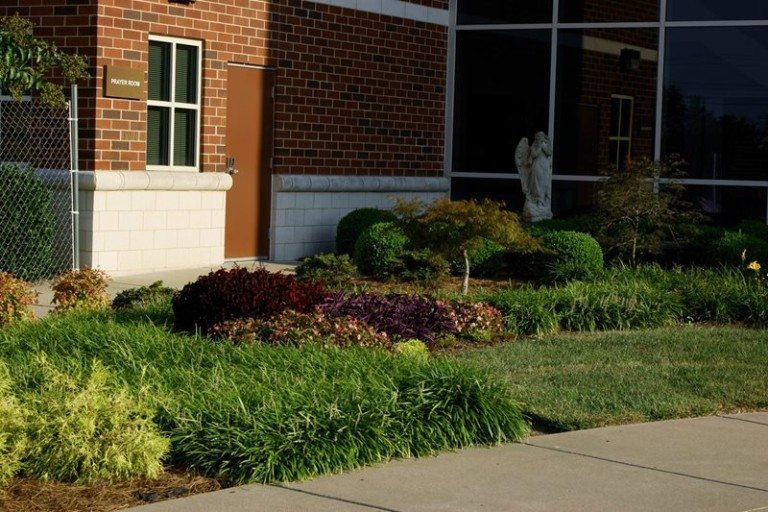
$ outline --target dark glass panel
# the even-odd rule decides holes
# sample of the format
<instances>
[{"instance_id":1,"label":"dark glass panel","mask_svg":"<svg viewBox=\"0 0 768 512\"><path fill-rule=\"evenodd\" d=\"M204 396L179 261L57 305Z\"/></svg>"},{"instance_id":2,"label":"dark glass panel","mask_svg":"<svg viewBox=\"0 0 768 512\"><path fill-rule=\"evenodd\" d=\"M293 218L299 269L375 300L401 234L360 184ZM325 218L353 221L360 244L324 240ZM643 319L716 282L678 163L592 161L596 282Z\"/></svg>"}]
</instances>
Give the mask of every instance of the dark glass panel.
<instances>
[{"instance_id":1,"label":"dark glass panel","mask_svg":"<svg viewBox=\"0 0 768 512\"><path fill-rule=\"evenodd\" d=\"M154 41L149 41L149 48L148 85L148 99L156 101L170 101L170 66L171 44L169 43Z\"/></svg>"},{"instance_id":2,"label":"dark glass panel","mask_svg":"<svg viewBox=\"0 0 768 512\"><path fill-rule=\"evenodd\" d=\"M667 19L671 21L695 21L718 20L747 20L768 19L768 2L763 0L668 0Z\"/></svg>"},{"instance_id":3,"label":"dark glass panel","mask_svg":"<svg viewBox=\"0 0 768 512\"><path fill-rule=\"evenodd\" d=\"M575 214L587 213L591 211L594 200L594 183L590 182L577 182L553 181L552 188L552 209L554 215L562 217Z\"/></svg>"},{"instance_id":4,"label":"dark glass panel","mask_svg":"<svg viewBox=\"0 0 768 512\"><path fill-rule=\"evenodd\" d=\"M559 20L565 23L598 22L654 22L659 20L659 0L633 0L629 2L625 0L559 0Z\"/></svg>"},{"instance_id":5,"label":"dark glass panel","mask_svg":"<svg viewBox=\"0 0 768 512\"><path fill-rule=\"evenodd\" d=\"M453 178L451 182L451 199L455 200L476 199L489 199L504 202L508 209L515 211L522 211L525 200L519 180L511 179L456 178Z\"/></svg>"},{"instance_id":6,"label":"dark glass panel","mask_svg":"<svg viewBox=\"0 0 768 512\"><path fill-rule=\"evenodd\" d=\"M473 24L510 24L533 23L552 23L552 0L536 0L532 1L520 0L458 0L458 11L457 22L462 25Z\"/></svg>"},{"instance_id":7,"label":"dark glass panel","mask_svg":"<svg viewBox=\"0 0 768 512\"><path fill-rule=\"evenodd\" d=\"M499 31L459 32L457 42L455 86L453 160L453 170L457 172L517 172L514 160L514 148L522 137L532 138L537 131L547 131L548 119L551 32L547 30L520 30L505 32Z\"/></svg>"},{"instance_id":8,"label":"dark glass panel","mask_svg":"<svg viewBox=\"0 0 768 512\"><path fill-rule=\"evenodd\" d=\"M199 48L186 45L177 45L176 50L176 82L175 101L185 103L197 103L198 61L197 53Z\"/></svg>"},{"instance_id":9,"label":"dark glass panel","mask_svg":"<svg viewBox=\"0 0 768 512\"><path fill-rule=\"evenodd\" d=\"M196 112L192 110L180 109L176 109L174 119L174 166L195 166L195 159L196 117Z\"/></svg>"},{"instance_id":10,"label":"dark glass panel","mask_svg":"<svg viewBox=\"0 0 768 512\"><path fill-rule=\"evenodd\" d=\"M766 220L766 202L768 198L765 188L710 186L696 186L686 185L686 198L705 212L715 224L726 225L733 225L744 219L753 219Z\"/></svg>"},{"instance_id":11,"label":"dark glass panel","mask_svg":"<svg viewBox=\"0 0 768 512\"><path fill-rule=\"evenodd\" d=\"M147 165L169 165L169 119L170 109L161 107L153 107L148 107L147 124Z\"/></svg>"},{"instance_id":12,"label":"dark glass panel","mask_svg":"<svg viewBox=\"0 0 768 512\"><path fill-rule=\"evenodd\" d=\"M556 174L597 175L606 171L619 161L621 152L626 153L630 144L626 143L622 150L617 144L611 149L611 137L617 137L623 128L624 137L631 137L631 158L653 157L658 62L657 41L658 33L657 29L589 29L585 30L561 30L558 42L558 78L555 137L554 142L554 169ZM621 64L622 50L629 48L639 51L640 59L638 69L628 69ZM614 94L634 99L613 98ZM625 107L628 119L623 119Z\"/></svg>"},{"instance_id":13,"label":"dark glass panel","mask_svg":"<svg viewBox=\"0 0 768 512\"><path fill-rule=\"evenodd\" d=\"M706 28L669 28L667 38L667 59L665 63L665 84L663 140L662 149L664 155L679 154L689 163L689 177L735 180L768 180L768 65L768 27L710 27Z\"/></svg>"}]
</instances>

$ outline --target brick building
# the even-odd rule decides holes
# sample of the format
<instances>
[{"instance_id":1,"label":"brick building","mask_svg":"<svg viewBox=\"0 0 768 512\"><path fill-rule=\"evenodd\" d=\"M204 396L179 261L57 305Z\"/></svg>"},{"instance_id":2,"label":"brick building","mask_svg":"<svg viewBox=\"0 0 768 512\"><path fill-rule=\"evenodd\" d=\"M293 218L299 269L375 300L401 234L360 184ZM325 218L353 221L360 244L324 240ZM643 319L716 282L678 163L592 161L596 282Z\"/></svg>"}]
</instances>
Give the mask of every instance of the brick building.
<instances>
[{"instance_id":1,"label":"brick building","mask_svg":"<svg viewBox=\"0 0 768 512\"><path fill-rule=\"evenodd\" d=\"M80 161L83 202L81 217L81 261L116 273L218 263L225 259L264 257L288 261L332 246L335 224L344 213L364 205L389 206L393 194L432 199L449 191L443 165L448 10L443 0L386 1L324 0L319 2L230 0L17 0L0 8L0 16L18 13L36 23L38 35L88 58L93 79L80 87ZM135 91L110 90L110 82L139 85Z\"/></svg>"},{"instance_id":2,"label":"brick building","mask_svg":"<svg viewBox=\"0 0 768 512\"><path fill-rule=\"evenodd\" d=\"M591 205L593 184L604 170L644 156L657 159L679 152L690 162L688 185L693 199L725 222L748 216L765 219L768 199L768 73L761 64L768 55L768 7L752 0L666 0L663 10L658 0L548 0L539 2L472 0L15 0L0 8L0 16L16 12L35 21L40 35L89 58L93 80L81 87L80 166L83 171L82 261L117 273L217 263L225 259L269 258L286 261L331 248L337 219L357 206L388 206L395 195L431 200L449 192L454 198L492 196L519 210L523 201L513 155L518 140L543 130L551 135L555 147L553 195L555 214L583 211Z\"/></svg>"}]
</instances>

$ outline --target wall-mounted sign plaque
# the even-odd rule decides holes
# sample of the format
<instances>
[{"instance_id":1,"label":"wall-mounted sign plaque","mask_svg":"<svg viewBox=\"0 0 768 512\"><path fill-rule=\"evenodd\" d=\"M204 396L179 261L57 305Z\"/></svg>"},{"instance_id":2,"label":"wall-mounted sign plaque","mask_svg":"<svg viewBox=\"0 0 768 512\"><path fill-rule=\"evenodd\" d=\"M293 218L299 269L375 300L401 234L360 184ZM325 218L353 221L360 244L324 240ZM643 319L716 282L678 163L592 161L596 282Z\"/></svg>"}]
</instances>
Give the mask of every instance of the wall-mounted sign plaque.
<instances>
[{"instance_id":1,"label":"wall-mounted sign plaque","mask_svg":"<svg viewBox=\"0 0 768 512\"><path fill-rule=\"evenodd\" d=\"M120 98L140 100L145 100L145 93L144 70L138 69L109 66L105 66L105 82L104 93L105 97Z\"/></svg>"}]
</instances>

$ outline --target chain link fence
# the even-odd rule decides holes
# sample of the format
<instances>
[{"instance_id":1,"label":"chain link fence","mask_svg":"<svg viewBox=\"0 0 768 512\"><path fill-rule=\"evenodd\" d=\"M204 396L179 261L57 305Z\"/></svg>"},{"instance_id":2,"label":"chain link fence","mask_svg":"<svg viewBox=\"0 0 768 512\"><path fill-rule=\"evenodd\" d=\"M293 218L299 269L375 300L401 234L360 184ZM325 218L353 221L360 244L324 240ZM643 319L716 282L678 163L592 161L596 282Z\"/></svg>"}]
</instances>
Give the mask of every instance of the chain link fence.
<instances>
[{"instance_id":1,"label":"chain link fence","mask_svg":"<svg viewBox=\"0 0 768 512\"><path fill-rule=\"evenodd\" d=\"M34 98L18 101L0 96L0 270L30 281L45 279L72 268L74 263L72 174L70 170L71 160L70 118L68 108L52 108Z\"/></svg>"}]
</instances>

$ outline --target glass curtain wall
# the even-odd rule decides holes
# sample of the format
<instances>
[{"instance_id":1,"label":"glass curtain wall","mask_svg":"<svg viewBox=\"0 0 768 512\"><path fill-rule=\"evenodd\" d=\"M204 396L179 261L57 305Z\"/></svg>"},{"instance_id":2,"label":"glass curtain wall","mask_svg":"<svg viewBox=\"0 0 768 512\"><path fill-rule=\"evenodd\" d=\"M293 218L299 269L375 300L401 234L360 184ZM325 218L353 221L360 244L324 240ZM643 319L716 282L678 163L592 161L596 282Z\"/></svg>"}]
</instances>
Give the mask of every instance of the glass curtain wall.
<instances>
[{"instance_id":1,"label":"glass curtain wall","mask_svg":"<svg viewBox=\"0 0 768 512\"><path fill-rule=\"evenodd\" d=\"M766 218L768 192L768 66L768 2L753 0L548 0L538 2L478 0L453 0L451 25L453 78L448 159L454 197L492 197L505 200L510 207L522 204L522 193L514 161L514 148L522 137L532 138L537 131L549 133L554 144L553 208L557 216L586 211L592 206L594 184L608 169L623 169L628 161L642 158L661 159L679 153L688 163L686 182L691 198L718 221L733 222L741 218Z\"/></svg>"}]
</instances>

